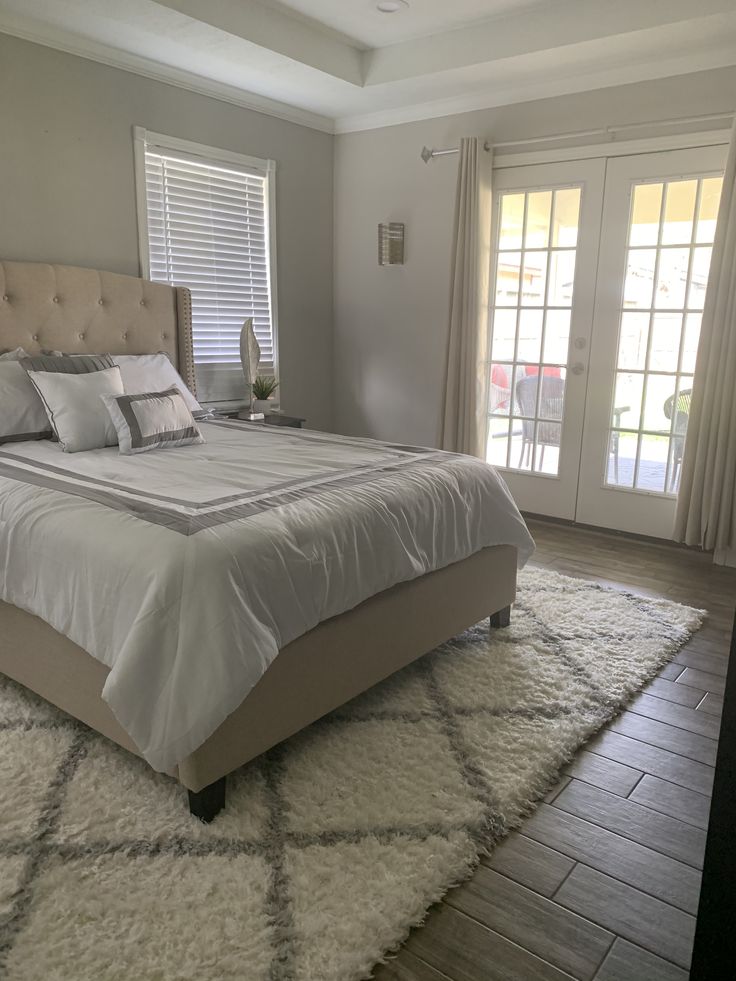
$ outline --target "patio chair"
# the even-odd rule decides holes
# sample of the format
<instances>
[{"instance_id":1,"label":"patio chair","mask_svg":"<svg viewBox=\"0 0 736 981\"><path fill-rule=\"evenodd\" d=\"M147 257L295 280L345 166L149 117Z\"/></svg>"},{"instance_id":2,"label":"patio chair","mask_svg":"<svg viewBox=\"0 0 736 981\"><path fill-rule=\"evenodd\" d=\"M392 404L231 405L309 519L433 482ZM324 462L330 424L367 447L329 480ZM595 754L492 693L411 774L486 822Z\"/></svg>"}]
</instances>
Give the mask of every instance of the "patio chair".
<instances>
[{"instance_id":1,"label":"patio chair","mask_svg":"<svg viewBox=\"0 0 736 981\"><path fill-rule=\"evenodd\" d=\"M674 410L674 426L672 432L672 468L668 489L672 491L676 490L680 475L686 431L688 424L691 401L692 389L686 389L679 392L675 408L675 393L665 400L663 408L667 419L672 420Z\"/></svg>"},{"instance_id":2,"label":"patio chair","mask_svg":"<svg viewBox=\"0 0 736 981\"><path fill-rule=\"evenodd\" d=\"M509 373L512 369L508 369L502 365L498 364L494 364L491 369L490 388L490 396L489 403L491 412L507 407L510 399L511 393L509 378Z\"/></svg>"},{"instance_id":3,"label":"patio chair","mask_svg":"<svg viewBox=\"0 0 736 981\"><path fill-rule=\"evenodd\" d=\"M614 484L618 485L619 481L619 454L620 432L622 416L626 413L630 411L630 406L619 406L613 408L613 429L611 435L610 452L613 456L614 470Z\"/></svg>"},{"instance_id":4,"label":"patio chair","mask_svg":"<svg viewBox=\"0 0 736 981\"><path fill-rule=\"evenodd\" d=\"M543 465L545 446L560 446L561 425L565 386L565 381L561 378L542 375L539 405L539 420L537 424L537 443L541 448L539 466ZM535 374L520 379L516 384L515 395L520 414L532 418L522 419L522 447L518 467L523 468L525 453L527 458L527 464L531 470L535 427L534 418L537 414L537 393L540 380L539 375ZM558 420L558 422L543 421L551 419Z\"/></svg>"}]
</instances>

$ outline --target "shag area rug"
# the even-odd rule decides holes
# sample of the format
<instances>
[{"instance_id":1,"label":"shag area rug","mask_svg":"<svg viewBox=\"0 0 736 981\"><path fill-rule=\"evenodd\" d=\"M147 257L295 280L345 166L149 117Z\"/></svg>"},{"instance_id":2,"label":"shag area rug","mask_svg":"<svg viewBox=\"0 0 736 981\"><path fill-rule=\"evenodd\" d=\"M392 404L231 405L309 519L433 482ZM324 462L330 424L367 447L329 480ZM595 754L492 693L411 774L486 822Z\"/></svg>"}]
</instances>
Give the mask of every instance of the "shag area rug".
<instances>
[{"instance_id":1,"label":"shag area rug","mask_svg":"<svg viewBox=\"0 0 736 981\"><path fill-rule=\"evenodd\" d=\"M0 977L16 981L351 981L362 978L422 920L429 905L472 873L480 854L520 822L555 780L561 767L677 650L701 622L702 613L661 599L646 599L537 569L523 572L511 627L490 633L486 620L246 767L229 780L228 806L209 827L189 816L181 787L10 682L0 685Z\"/></svg>"}]
</instances>

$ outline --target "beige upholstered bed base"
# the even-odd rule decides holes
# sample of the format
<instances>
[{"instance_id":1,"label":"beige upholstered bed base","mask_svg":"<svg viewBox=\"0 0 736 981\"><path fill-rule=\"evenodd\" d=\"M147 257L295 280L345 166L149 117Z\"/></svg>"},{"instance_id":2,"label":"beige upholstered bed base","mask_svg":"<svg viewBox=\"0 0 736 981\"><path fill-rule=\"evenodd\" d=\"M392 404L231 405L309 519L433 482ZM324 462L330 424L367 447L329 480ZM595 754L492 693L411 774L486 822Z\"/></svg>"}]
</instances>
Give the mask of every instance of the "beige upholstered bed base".
<instances>
[{"instance_id":1,"label":"beige upholstered bed base","mask_svg":"<svg viewBox=\"0 0 736 981\"><path fill-rule=\"evenodd\" d=\"M175 776L195 795L220 778L469 626L513 603L516 592L516 550L508 545L485 549L468 559L376 595L353 610L325 622L286 647L242 704L197 751L181 763ZM46 348L73 353L143 354L166 351L194 392L190 290L98 270L38 263L0 262L0 349L20 347L34 355ZM108 671L102 664L36 617L0 601L0 670L132 752L138 751L100 696ZM201 810L213 814L223 802L208 800Z\"/></svg>"},{"instance_id":2,"label":"beige upholstered bed base","mask_svg":"<svg viewBox=\"0 0 736 981\"><path fill-rule=\"evenodd\" d=\"M199 791L473 624L513 603L515 595L517 550L509 545L484 549L465 560L377 594L350 611L326 621L284 648L255 688L203 745L181 763L175 775L188 790ZM0 671L134 753L136 748L100 695L109 670L39 618L0 601Z\"/></svg>"}]
</instances>

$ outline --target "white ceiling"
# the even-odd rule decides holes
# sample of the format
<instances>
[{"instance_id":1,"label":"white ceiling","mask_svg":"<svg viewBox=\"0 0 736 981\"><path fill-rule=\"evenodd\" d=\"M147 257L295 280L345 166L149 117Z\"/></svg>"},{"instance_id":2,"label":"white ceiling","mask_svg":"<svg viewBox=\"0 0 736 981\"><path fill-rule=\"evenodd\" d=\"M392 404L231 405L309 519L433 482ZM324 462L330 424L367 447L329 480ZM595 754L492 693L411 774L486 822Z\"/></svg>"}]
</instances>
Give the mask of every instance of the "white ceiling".
<instances>
[{"instance_id":1,"label":"white ceiling","mask_svg":"<svg viewBox=\"0 0 736 981\"><path fill-rule=\"evenodd\" d=\"M409 8L389 15L378 12L375 0L260 0L264 5L274 8L288 9L314 21L321 23L368 48L379 47L450 30L483 20L487 20L512 11L516 12L538 6L554 4L560 0L409 0Z\"/></svg>"},{"instance_id":2,"label":"white ceiling","mask_svg":"<svg viewBox=\"0 0 736 981\"><path fill-rule=\"evenodd\" d=\"M328 131L346 131L736 64L736 0L411 0L411 8L389 16L377 13L374 0L0 0L0 30L171 82Z\"/></svg>"}]
</instances>

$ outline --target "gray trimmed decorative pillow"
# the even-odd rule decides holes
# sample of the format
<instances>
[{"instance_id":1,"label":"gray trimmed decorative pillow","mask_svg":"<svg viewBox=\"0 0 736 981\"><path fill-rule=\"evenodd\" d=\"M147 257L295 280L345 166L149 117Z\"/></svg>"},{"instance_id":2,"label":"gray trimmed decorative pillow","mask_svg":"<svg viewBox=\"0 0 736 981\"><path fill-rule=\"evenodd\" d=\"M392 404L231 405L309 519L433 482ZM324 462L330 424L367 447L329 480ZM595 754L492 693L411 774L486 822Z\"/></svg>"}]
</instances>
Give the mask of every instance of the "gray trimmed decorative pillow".
<instances>
[{"instance_id":1,"label":"gray trimmed decorative pillow","mask_svg":"<svg viewBox=\"0 0 736 981\"><path fill-rule=\"evenodd\" d=\"M79 373L59 371L28 371L27 376L38 393L52 428L63 451L70 453L98 449L114 445L117 441L117 434L111 419L99 403L100 396L105 395L113 397L125 393L119 367L110 368Z\"/></svg>"},{"instance_id":2,"label":"gray trimmed decorative pillow","mask_svg":"<svg viewBox=\"0 0 736 981\"><path fill-rule=\"evenodd\" d=\"M170 448L194 444L201 444L205 441L178 387L173 386L165 391L115 396L100 395L116 430L121 454L129 455L160 448Z\"/></svg>"},{"instance_id":3,"label":"gray trimmed decorative pillow","mask_svg":"<svg viewBox=\"0 0 736 981\"><path fill-rule=\"evenodd\" d=\"M49 352L38 355L31 355L19 348L0 359L14 361L26 372L45 372L77 375L106 370L116 365L109 355L82 355L74 357L57 352ZM49 418L39 429L35 420L43 411L43 419L47 414L47 410L38 392L38 387L31 383L31 374L26 374L31 405L23 407L24 420L12 420L9 425L4 422L0 425L0 442L34 439L50 439L58 442L58 437L52 424L49 429ZM18 415L17 403L10 408ZM19 379L13 378L16 388L20 385Z\"/></svg>"},{"instance_id":4,"label":"gray trimmed decorative pillow","mask_svg":"<svg viewBox=\"0 0 736 981\"><path fill-rule=\"evenodd\" d=\"M40 398L27 373L16 359L0 359L0 445L7 443L52 438L52 432L43 403Z\"/></svg>"},{"instance_id":5,"label":"gray trimmed decorative pillow","mask_svg":"<svg viewBox=\"0 0 736 981\"><path fill-rule=\"evenodd\" d=\"M26 356L19 359L22 366L26 371L51 372L74 374L82 374L107 369L115 366L115 362L110 355L38 355L34 356Z\"/></svg>"}]
</instances>

